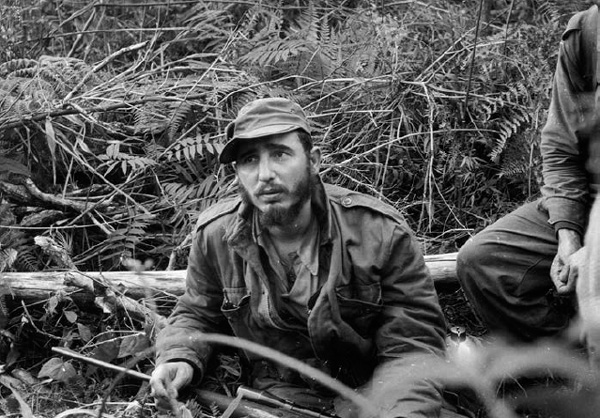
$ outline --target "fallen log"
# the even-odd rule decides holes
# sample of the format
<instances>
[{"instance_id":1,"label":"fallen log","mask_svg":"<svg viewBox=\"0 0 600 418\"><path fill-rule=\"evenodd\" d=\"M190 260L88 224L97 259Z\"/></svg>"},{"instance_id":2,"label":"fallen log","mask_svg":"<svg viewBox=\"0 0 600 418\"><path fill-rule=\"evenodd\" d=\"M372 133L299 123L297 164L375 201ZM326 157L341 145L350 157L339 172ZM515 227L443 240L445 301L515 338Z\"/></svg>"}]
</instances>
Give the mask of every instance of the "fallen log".
<instances>
[{"instance_id":1,"label":"fallen log","mask_svg":"<svg viewBox=\"0 0 600 418\"><path fill-rule=\"evenodd\" d=\"M125 295L135 299L169 297L176 297L184 292L185 270L175 270L173 271L152 271L140 273L126 271L96 272L64 271L38 272L8 272L0 273L1 283L3 293L19 299L30 300L44 300L52 296L55 292L62 291L76 298L93 300L95 295L77 284L83 281L104 281L112 284Z\"/></svg>"},{"instance_id":2,"label":"fallen log","mask_svg":"<svg viewBox=\"0 0 600 418\"><path fill-rule=\"evenodd\" d=\"M456 259L458 253L454 252L454 253L441 254L437 255L425 255L424 257L433 279L436 286L455 285L457 284L456 269Z\"/></svg>"},{"instance_id":3,"label":"fallen log","mask_svg":"<svg viewBox=\"0 0 600 418\"><path fill-rule=\"evenodd\" d=\"M86 281L109 282L131 299L147 299L174 298L184 293L185 281L185 270L133 272L127 271L93 272L70 271L32 272L8 272L0 273L0 284L3 294L11 295L15 298L26 300L46 300L56 292L63 291L76 298L85 299L93 301L94 295L77 284ZM425 259L436 286L452 285L456 284L456 252L442 255L426 255Z\"/></svg>"}]
</instances>

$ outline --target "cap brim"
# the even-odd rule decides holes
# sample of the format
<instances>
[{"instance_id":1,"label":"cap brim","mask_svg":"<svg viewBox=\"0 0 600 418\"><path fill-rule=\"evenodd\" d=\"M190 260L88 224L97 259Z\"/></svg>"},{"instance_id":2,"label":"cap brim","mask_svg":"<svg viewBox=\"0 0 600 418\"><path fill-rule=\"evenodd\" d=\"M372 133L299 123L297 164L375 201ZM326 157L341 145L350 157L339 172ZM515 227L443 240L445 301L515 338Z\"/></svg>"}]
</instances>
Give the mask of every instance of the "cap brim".
<instances>
[{"instance_id":1,"label":"cap brim","mask_svg":"<svg viewBox=\"0 0 600 418\"><path fill-rule=\"evenodd\" d=\"M225 145L219 157L220 163L225 164L235 161L236 154L236 150L240 143L244 141L244 140L257 139L276 134L285 133L300 129L305 130L297 125L283 124L277 124L275 125L263 126L257 129L246 132L242 135L234 135L232 139Z\"/></svg>"}]
</instances>

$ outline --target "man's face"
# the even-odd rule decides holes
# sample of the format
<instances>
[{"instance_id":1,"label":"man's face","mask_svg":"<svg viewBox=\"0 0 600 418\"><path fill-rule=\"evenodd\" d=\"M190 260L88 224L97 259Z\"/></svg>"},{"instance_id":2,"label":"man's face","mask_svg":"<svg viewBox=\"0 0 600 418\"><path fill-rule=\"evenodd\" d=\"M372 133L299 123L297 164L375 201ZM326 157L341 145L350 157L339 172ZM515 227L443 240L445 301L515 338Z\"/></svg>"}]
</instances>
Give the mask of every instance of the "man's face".
<instances>
[{"instance_id":1,"label":"man's face","mask_svg":"<svg viewBox=\"0 0 600 418\"><path fill-rule=\"evenodd\" d=\"M251 203L259 210L261 223L265 227L276 225L285 225L295 220L303 206L310 199L311 185L311 179L317 175L320 164L320 151L315 147L309 153L305 152L296 132L283 133L241 144L236 152L236 171L242 197Z\"/></svg>"}]
</instances>

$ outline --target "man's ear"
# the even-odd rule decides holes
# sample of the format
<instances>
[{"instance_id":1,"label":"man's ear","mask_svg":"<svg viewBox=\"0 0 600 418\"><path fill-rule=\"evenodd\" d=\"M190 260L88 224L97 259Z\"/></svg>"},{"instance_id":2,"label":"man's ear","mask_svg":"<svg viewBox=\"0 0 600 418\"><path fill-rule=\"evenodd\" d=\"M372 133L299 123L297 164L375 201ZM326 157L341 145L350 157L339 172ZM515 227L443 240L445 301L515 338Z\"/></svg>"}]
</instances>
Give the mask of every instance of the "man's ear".
<instances>
[{"instance_id":1,"label":"man's ear","mask_svg":"<svg viewBox=\"0 0 600 418\"><path fill-rule=\"evenodd\" d=\"M311 174L315 175L319 173L321 162L321 149L318 147L314 147L310 150L309 155L311 171Z\"/></svg>"},{"instance_id":2,"label":"man's ear","mask_svg":"<svg viewBox=\"0 0 600 418\"><path fill-rule=\"evenodd\" d=\"M239 178L238 169L237 163L235 161L230 164L230 168L232 169L234 174L236 178Z\"/></svg>"}]
</instances>

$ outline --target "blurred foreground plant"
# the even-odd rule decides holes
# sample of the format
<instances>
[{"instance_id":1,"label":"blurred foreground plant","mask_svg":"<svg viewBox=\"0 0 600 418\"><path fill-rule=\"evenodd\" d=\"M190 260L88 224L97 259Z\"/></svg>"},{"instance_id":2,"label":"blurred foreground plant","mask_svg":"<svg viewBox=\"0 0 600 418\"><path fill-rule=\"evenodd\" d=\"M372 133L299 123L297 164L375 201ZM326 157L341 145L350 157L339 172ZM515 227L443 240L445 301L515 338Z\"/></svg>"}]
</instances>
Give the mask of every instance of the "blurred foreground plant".
<instances>
[{"instance_id":1,"label":"blurred foreground plant","mask_svg":"<svg viewBox=\"0 0 600 418\"><path fill-rule=\"evenodd\" d=\"M397 387L409 381L429 380L437 382L447 390L467 390L476 395L480 411L472 411L473 415L494 418L512 418L520 416L533 416L583 418L594 416L600 406L600 373L589 368L587 359L583 352L555 341L546 341L535 344L517 346L509 345L500 340L474 346L470 358L456 357L443 358L429 354L409 356L411 368L406 370L406 358L391 361L377 371L370 384L359 391L347 387L319 370L270 348L239 338L216 334L198 334L191 337L200 341L229 346L248 351L289 367L329 388L341 396L356 404L361 412L360 417L381 416L381 408L392 396Z\"/></svg>"},{"instance_id":2,"label":"blurred foreground plant","mask_svg":"<svg viewBox=\"0 0 600 418\"><path fill-rule=\"evenodd\" d=\"M589 223L585 239L586 256L587 261L584 266L577 283L577 296L583 331L585 335L587 346L589 352L592 365L596 371L600 371L600 198L596 197L590 214Z\"/></svg>"}]
</instances>

